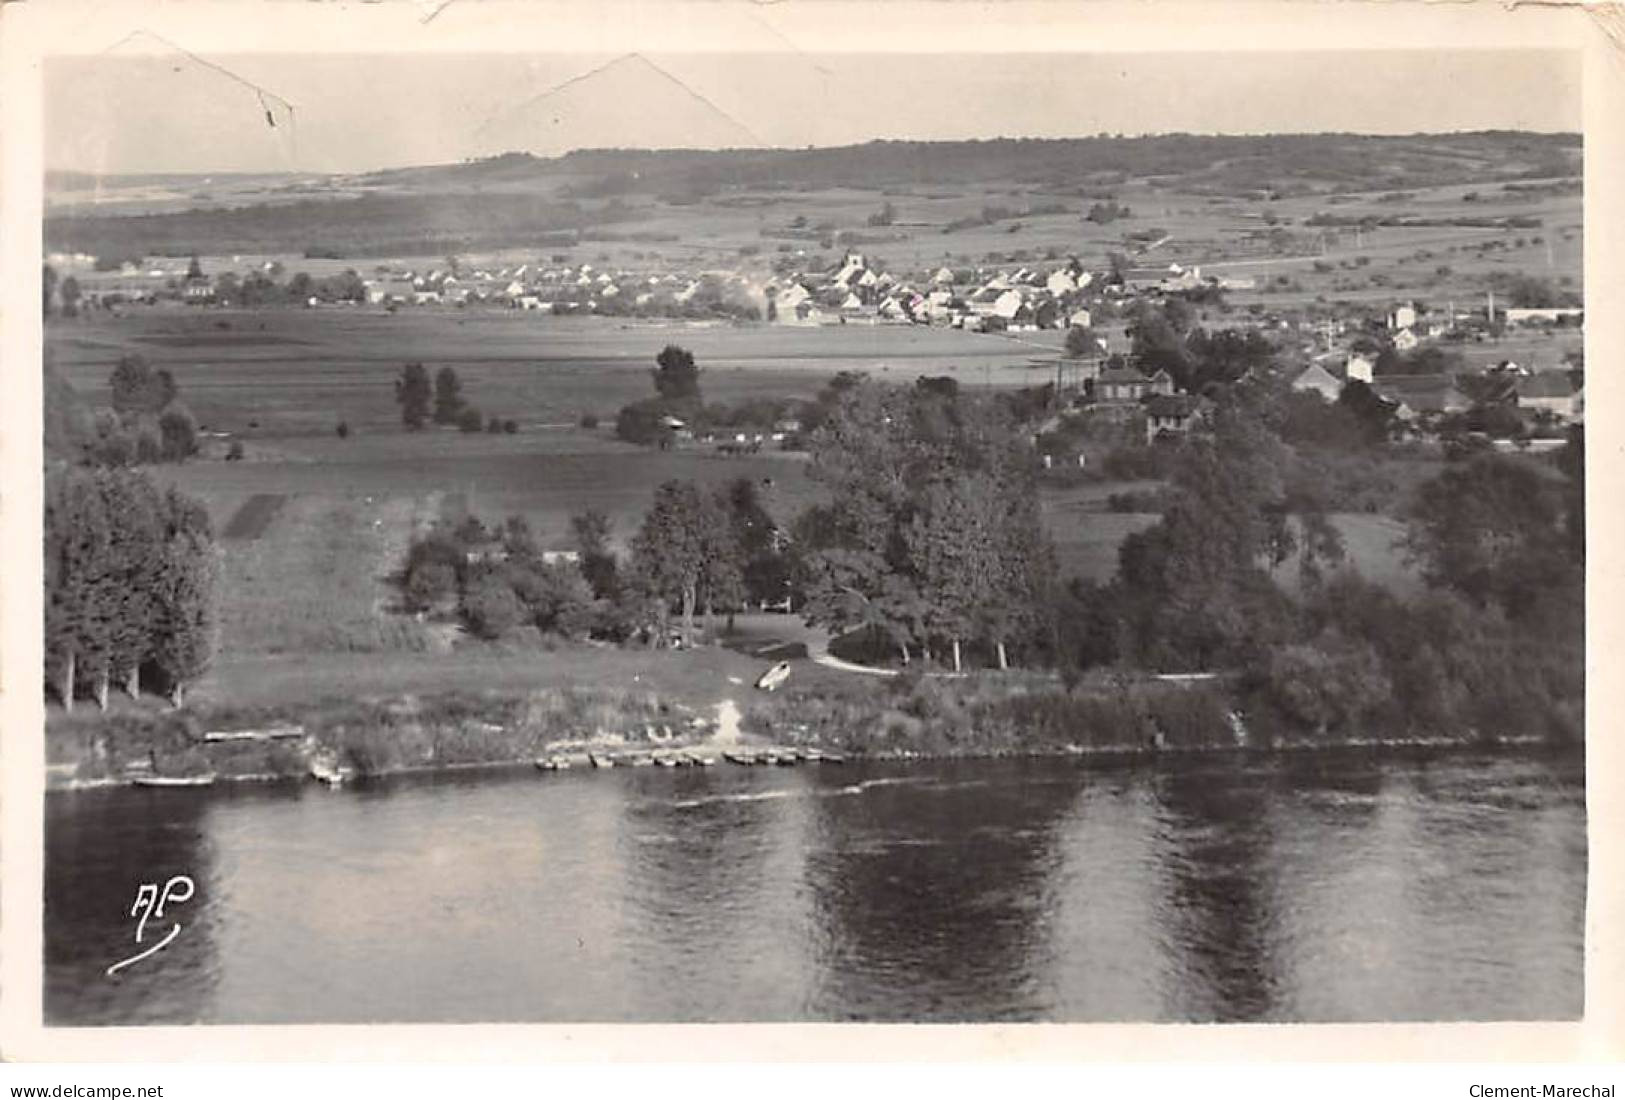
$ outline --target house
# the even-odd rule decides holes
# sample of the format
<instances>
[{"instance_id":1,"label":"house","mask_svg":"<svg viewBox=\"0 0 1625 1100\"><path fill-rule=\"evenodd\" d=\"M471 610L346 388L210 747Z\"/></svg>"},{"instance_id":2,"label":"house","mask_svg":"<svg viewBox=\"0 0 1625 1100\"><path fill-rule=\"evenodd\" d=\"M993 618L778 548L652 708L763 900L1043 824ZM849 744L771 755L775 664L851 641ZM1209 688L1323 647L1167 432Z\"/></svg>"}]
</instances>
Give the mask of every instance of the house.
<instances>
[{"instance_id":1,"label":"house","mask_svg":"<svg viewBox=\"0 0 1625 1100\"><path fill-rule=\"evenodd\" d=\"M1061 295L1078 290L1077 282L1070 272L1063 269L1051 273L1045 281L1045 289L1054 295Z\"/></svg>"},{"instance_id":2,"label":"house","mask_svg":"<svg viewBox=\"0 0 1625 1100\"><path fill-rule=\"evenodd\" d=\"M1576 388L1567 373L1562 371L1547 371L1517 378L1514 387L1517 404L1520 409L1549 412L1559 418L1567 420L1579 419L1583 411L1583 391Z\"/></svg>"},{"instance_id":3,"label":"house","mask_svg":"<svg viewBox=\"0 0 1625 1100\"><path fill-rule=\"evenodd\" d=\"M1319 394L1327 401L1335 401L1340 396L1344 383L1318 363L1312 363L1295 377L1290 384L1294 392L1314 392Z\"/></svg>"},{"instance_id":4,"label":"house","mask_svg":"<svg viewBox=\"0 0 1625 1100\"><path fill-rule=\"evenodd\" d=\"M1100 372L1094 383L1094 392L1098 401L1105 403L1134 403L1155 395L1173 395L1173 379L1164 371L1159 370L1155 375L1148 377L1134 368L1112 368Z\"/></svg>"},{"instance_id":5,"label":"house","mask_svg":"<svg viewBox=\"0 0 1625 1100\"><path fill-rule=\"evenodd\" d=\"M1409 351L1415 349L1420 341L1413 330L1406 328L1399 331L1394 338L1394 347L1401 351Z\"/></svg>"},{"instance_id":6,"label":"house","mask_svg":"<svg viewBox=\"0 0 1625 1100\"><path fill-rule=\"evenodd\" d=\"M1457 388L1453 377L1447 374L1428 374L1424 375L1387 375L1376 378L1372 386L1379 396L1397 406L1397 416L1402 420L1461 412L1471 407L1472 402Z\"/></svg>"},{"instance_id":7,"label":"house","mask_svg":"<svg viewBox=\"0 0 1625 1100\"><path fill-rule=\"evenodd\" d=\"M1408 331L1417 324L1417 313L1413 303L1407 302L1393 309L1388 316L1388 327L1393 330Z\"/></svg>"},{"instance_id":8,"label":"house","mask_svg":"<svg viewBox=\"0 0 1625 1100\"><path fill-rule=\"evenodd\" d=\"M204 303L214 300L214 288L210 280L206 276L200 275L188 276L183 287L183 297L185 301L193 303Z\"/></svg>"},{"instance_id":9,"label":"house","mask_svg":"<svg viewBox=\"0 0 1625 1100\"><path fill-rule=\"evenodd\" d=\"M1362 353L1351 353L1346 362L1344 375L1347 381L1361 381L1369 384L1373 381L1375 364L1373 359Z\"/></svg>"},{"instance_id":10,"label":"house","mask_svg":"<svg viewBox=\"0 0 1625 1100\"><path fill-rule=\"evenodd\" d=\"M1510 326L1514 326L1532 323L1558 323L1565 320L1580 321L1584 316L1584 308L1572 307L1570 308L1508 308L1502 311L1506 322Z\"/></svg>"},{"instance_id":11,"label":"house","mask_svg":"<svg viewBox=\"0 0 1625 1100\"><path fill-rule=\"evenodd\" d=\"M1021 309L1023 304L1023 298L1020 292L1014 289L1010 289L1000 293L992 303L990 311L992 315L1000 317L1008 321L1013 320Z\"/></svg>"},{"instance_id":12,"label":"house","mask_svg":"<svg viewBox=\"0 0 1625 1100\"><path fill-rule=\"evenodd\" d=\"M1166 433L1182 434L1189 431L1199 414L1199 399L1193 395L1157 394L1145 401L1146 421L1146 436L1148 444Z\"/></svg>"}]
</instances>

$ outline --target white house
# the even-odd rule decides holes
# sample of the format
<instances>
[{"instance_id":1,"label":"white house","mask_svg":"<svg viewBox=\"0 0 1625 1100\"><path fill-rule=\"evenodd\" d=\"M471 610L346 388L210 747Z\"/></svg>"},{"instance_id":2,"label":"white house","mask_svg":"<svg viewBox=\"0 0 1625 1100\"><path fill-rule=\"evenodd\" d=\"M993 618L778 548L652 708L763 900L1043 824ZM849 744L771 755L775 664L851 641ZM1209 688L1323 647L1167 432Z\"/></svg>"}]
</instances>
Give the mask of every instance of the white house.
<instances>
[{"instance_id":1,"label":"white house","mask_svg":"<svg viewBox=\"0 0 1625 1100\"><path fill-rule=\"evenodd\" d=\"M1354 353L1349 356L1345 365L1345 376L1347 380L1352 381L1358 380L1369 384L1373 381L1374 373L1374 361L1362 353Z\"/></svg>"},{"instance_id":2,"label":"white house","mask_svg":"<svg viewBox=\"0 0 1625 1100\"><path fill-rule=\"evenodd\" d=\"M991 313L1008 321L1016 316L1023 303L1022 296L1018 290L1010 289L1005 291L996 298L992 304Z\"/></svg>"}]
</instances>

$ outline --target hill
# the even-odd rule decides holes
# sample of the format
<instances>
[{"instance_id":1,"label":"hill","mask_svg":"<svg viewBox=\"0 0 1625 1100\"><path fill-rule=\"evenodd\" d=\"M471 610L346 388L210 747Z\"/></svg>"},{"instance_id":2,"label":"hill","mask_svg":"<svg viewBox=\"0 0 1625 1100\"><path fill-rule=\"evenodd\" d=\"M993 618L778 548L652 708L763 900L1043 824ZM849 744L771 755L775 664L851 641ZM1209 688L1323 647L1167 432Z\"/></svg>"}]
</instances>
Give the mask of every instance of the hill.
<instances>
[{"instance_id":1,"label":"hill","mask_svg":"<svg viewBox=\"0 0 1625 1100\"><path fill-rule=\"evenodd\" d=\"M120 214L87 207L54 210L45 221L46 246L101 254L295 252L317 246L350 255L431 254L453 248L546 247L565 235L599 226L658 217L672 209L719 203L744 193L843 189L874 192L952 186L1021 188L1051 196L1094 197L1131 181L1170 193L1213 197L1280 198L1574 176L1581 166L1579 135L1485 132L1399 137L1338 134L1249 136L1182 135L938 142L879 141L857 146L812 149L580 150L550 159L517 152L462 164L399 169L328 180L328 193L289 203L286 196L233 194L231 200L165 213ZM544 123L545 102L521 107L501 124L519 135ZM702 105L690 105L697 120L708 118Z\"/></svg>"}]
</instances>

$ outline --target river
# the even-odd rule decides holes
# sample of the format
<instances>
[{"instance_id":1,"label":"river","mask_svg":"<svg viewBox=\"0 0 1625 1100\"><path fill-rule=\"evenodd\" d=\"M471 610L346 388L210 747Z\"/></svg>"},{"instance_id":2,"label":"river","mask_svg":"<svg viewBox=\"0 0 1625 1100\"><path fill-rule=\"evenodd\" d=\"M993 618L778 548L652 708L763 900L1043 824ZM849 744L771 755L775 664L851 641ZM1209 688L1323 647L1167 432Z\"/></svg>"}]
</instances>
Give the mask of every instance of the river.
<instances>
[{"instance_id":1,"label":"river","mask_svg":"<svg viewBox=\"0 0 1625 1100\"><path fill-rule=\"evenodd\" d=\"M1581 1015L1586 851L1583 762L1577 755L1440 753L1385 756L1341 752L1274 756L1220 755L1123 763L1040 760L486 773L375 781L336 791L309 785L237 785L198 790L111 789L50 794L46 804L45 1011L47 1024L657 1021L1309 1021L1571 1019ZM141 884L189 875L196 892L150 917L139 945L130 911ZM108 978L105 968L148 947L179 924L169 946Z\"/></svg>"}]
</instances>

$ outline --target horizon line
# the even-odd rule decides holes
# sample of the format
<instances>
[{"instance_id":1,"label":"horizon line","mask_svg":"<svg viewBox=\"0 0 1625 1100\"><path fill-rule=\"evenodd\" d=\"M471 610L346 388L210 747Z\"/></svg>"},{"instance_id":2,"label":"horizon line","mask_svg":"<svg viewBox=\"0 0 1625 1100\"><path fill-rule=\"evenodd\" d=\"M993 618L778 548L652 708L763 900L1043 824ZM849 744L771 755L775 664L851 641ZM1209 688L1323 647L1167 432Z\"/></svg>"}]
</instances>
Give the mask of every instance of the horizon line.
<instances>
[{"instance_id":1,"label":"horizon line","mask_svg":"<svg viewBox=\"0 0 1625 1100\"><path fill-rule=\"evenodd\" d=\"M920 145L956 145L1029 142L1043 144L1089 141L1130 141L1180 137L1210 139L1337 137L1392 139L1510 134L1544 137L1573 137L1583 142L1584 130L1543 130L1491 127L1468 129L1379 132L1348 130L1226 132L1182 130L1083 134L1063 137L1011 136L948 138L871 138L866 141L831 144L730 146L580 146L553 155L518 149L474 156L455 161L398 163L358 169L156 169L103 173L92 169L44 166L44 175L84 175L99 180L164 176L263 176L292 175L354 176L415 169L451 168L512 157L524 157L542 162L562 160L574 155L614 153L631 154L736 154L793 153L864 148L875 145L905 144Z\"/></svg>"}]
</instances>

